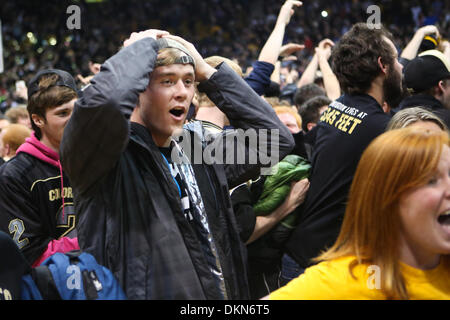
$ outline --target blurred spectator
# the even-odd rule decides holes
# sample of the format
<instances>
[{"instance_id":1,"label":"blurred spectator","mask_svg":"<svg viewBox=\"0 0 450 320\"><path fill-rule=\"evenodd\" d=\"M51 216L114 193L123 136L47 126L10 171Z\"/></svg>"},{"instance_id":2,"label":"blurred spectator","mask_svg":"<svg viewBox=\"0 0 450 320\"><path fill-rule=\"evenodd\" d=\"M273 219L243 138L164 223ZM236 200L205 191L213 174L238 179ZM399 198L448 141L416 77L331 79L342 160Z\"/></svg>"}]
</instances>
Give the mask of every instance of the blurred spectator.
<instances>
[{"instance_id":1,"label":"blurred spectator","mask_svg":"<svg viewBox=\"0 0 450 320\"><path fill-rule=\"evenodd\" d=\"M212 133L218 133L222 131L225 126L229 126L230 124L229 120L225 114L209 99L206 93L200 92L196 88L196 96L198 107L195 117L195 119L201 121L204 128L208 130ZM211 67L217 68L221 63L225 63L229 65L240 77L244 77L243 76L242 70L239 65L227 58L218 56L212 56L204 59Z\"/></svg>"},{"instance_id":2,"label":"blurred spectator","mask_svg":"<svg viewBox=\"0 0 450 320\"><path fill-rule=\"evenodd\" d=\"M91 73L91 75L84 77L80 74L77 75L77 79L81 82L83 86L85 86L89 84L91 79L99 72L100 72L101 66L102 65L98 63L94 63L91 61L89 61L89 69Z\"/></svg>"},{"instance_id":3,"label":"blurred spectator","mask_svg":"<svg viewBox=\"0 0 450 320\"><path fill-rule=\"evenodd\" d=\"M294 102L298 110L306 101L307 101L315 97L320 96L326 96L326 94L325 90L318 85L314 83L309 83L298 88L295 93L294 98Z\"/></svg>"},{"instance_id":4,"label":"blurred spectator","mask_svg":"<svg viewBox=\"0 0 450 320\"><path fill-rule=\"evenodd\" d=\"M314 129L319 121L321 116L325 111L328 107L328 106L332 101L326 96L317 96L308 100L299 107L299 113L302 119L302 127L304 134L304 139L303 143L306 154L308 159L312 159L317 130ZM306 85L297 90L301 91L304 88L311 85Z\"/></svg>"},{"instance_id":5,"label":"blurred spectator","mask_svg":"<svg viewBox=\"0 0 450 320\"><path fill-rule=\"evenodd\" d=\"M7 161L14 157L18 148L24 143L26 138L30 137L31 133L31 129L24 125L20 124L11 124L4 128L0 133L0 156L3 160Z\"/></svg>"},{"instance_id":6,"label":"blurred spectator","mask_svg":"<svg viewBox=\"0 0 450 320\"><path fill-rule=\"evenodd\" d=\"M288 106L275 106L274 109L275 112L283 124L286 125L291 133L294 134L298 133L302 128L302 120L295 108Z\"/></svg>"},{"instance_id":7,"label":"blurred spectator","mask_svg":"<svg viewBox=\"0 0 450 320\"><path fill-rule=\"evenodd\" d=\"M419 126L431 130L441 130L445 131L449 129L447 127L440 118L433 113L427 109L422 107L411 107L402 110L398 112L393 116L388 125L386 130L389 130L407 127L408 126Z\"/></svg>"},{"instance_id":8,"label":"blurred spectator","mask_svg":"<svg viewBox=\"0 0 450 320\"><path fill-rule=\"evenodd\" d=\"M295 145L291 153L292 154L300 156L306 159L310 159L311 152L310 151L310 147L307 142L307 137L306 139L305 133L302 129L303 122L295 107L291 106L284 106L280 105L278 106L274 106L274 109L279 118L288 128L294 137Z\"/></svg>"},{"instance_id":9,"label":"blurred spectator","mask_svg":"<svg viewBox=\"0 0 450 320\"><path fill-rule=\"evenodd\" d=\"M435 49L438 45L438 40L440 39L440 35L439 31L437 27L433 25L428 25L418 29L411 40L408 44L403 50L400 57L399 61L404 65L404 67L422 51L424 51L423 46L424 42L430 42L431 46L426 49Z\"/></svg>"},{"instance_id":10,"label":"blurred spectator","mask_svg":"<svg viewBox=\"0 0 450 320\"><path fill-rule=\"evenodd\" d=\"M420 54L407 65L404 70L404 74L405 84L411 94L411 96L405 98L400 104L398 109L404 109L413 106L424 106L430 109L450 128L450 62L444 54L437 50L429 50Z\"/></svg>"},{"instance_id":11,"label":"blurred spectator","mask_svg":"<svg viewBox=\"0 0 450 320\"><path fill-rule=\"evenodd\" d=\"M0 77L0 106L3 112L15 104L15 82L22 79L27 83L37 70L53 67L66 70L73 75L91 75L88 62L103 63L106 58L114 54L131 32L151 28L164 28L175 34L179 34L196 44L203 56L219 55L236 59L245 70L257 57L262 46L273 30L280 2L265 0L229 0L206 2L182 2L171 0L142 1L138 0L109 0L98 3L76 2L81 10L81 29L69 30L66 25L68 15L65 10L74 1L64 0L51 0L42 2L20 0L4 2L0 8L3 36L5 71ZM417 0L413 3L396 1L378 1L374 3L346 0L304 1L301 8L295 10L293 18L295 22L287 25L282 43L303 43L306 49L296 53L296 68L300 77L314 54L314 50L322 39L329 39L335 42L356 22L365 22L368 17L366 10L369 4L378 4L383 11L382 21L393 34L397 48L404 48L415 32L432 18L436 23L444 40L450 38L450 2Z\"/></svg>"},{"instance_id":12,"label":"blurred spectator","mask_svg":"<svg viewBox=\"0 0 450 320\"><path fill-rule=\"evenodd\" d=\"M4 116L4 115L0 113L0 132L7 126L11 123L10 122L6 116Z\"/></svg>"},{"instance_id":13,"label":"blurred spectator","mask_svg":"<svg viewBox=\"0 0 450 320\"><path fill-rule=\"evenodd\" d=\"M279 106L289 106L290 108L291 104L287 101L285 100L281 100L277 97L264 97L264 98L272 107Z\"/></svg>"},{"instance_id":14,"label":"blurred spectator","mask_svg":"<svg viewBox=\"0 0 450 320\"><path fill-rule=\"evenodd\" d=\"M31 125L30 118L29 114L25 105L20 105L9 109L5 114L5 115L11 123L16 124L16 123L25 125L31 129Z\"/></svg>"},{"instance_id":15,"label":"blurred spectator","mask_svg":"<svg viewBox=\"0 0 450 320\"><path fill-rule=\"evenodd\" d=\"M308 132L314 128L318 122L322 113L328 108L328 106L332 101L328 97L324 96L317 96L306 101L299 109L299 113L302 119L302 128L304 132Z\"/></svg>"}]
</instances>

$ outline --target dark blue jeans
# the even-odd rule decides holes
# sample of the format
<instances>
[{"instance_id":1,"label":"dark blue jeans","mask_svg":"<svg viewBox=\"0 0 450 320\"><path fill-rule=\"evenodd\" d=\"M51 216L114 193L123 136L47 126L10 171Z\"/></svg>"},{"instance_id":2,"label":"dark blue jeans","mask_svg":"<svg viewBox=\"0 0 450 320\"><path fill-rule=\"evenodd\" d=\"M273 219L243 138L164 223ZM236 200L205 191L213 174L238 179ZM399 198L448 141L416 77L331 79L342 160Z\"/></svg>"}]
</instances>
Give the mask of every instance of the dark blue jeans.
<instances>
[{"instance_id":1,"label":"dark blue jeans","mask_svg":"<svg viewBox=\"0 0 450 320\"><path fill-rule=\"evenodd\" d=\"M283 286L287 284L288 282L302 274L305 270L305 269L301 267L298 263L287 254L284 254L282 258L282 265L280 279L280 285Z\"/></svg>"}]
</instances>

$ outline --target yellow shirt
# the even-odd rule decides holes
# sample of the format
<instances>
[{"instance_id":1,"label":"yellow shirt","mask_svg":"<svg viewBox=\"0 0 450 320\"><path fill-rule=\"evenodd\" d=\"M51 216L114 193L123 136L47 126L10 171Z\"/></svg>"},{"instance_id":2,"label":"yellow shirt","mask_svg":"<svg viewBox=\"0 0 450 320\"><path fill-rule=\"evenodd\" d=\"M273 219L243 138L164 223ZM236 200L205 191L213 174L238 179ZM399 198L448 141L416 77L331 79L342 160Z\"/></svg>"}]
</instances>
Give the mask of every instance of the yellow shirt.
<instances>
[{"instance_id":1,"label":"yellow shirt","mask_svg":"<svg viewBox=\"0 0 450 320\"><path fill-rule=\"evenodd\" d=\"M349 265L356 257L344 257L335 260L322 262L305 270L305 273L294 279L285 286L271 293L269 299L274 300L362 300L369 299L382 300L386 298L380 288L380 274L382 271L379 267L372 265L365 264L354 266L353 273L356 279L352 278L349 271ZM431 270L422 270L414 268L405 264L401 263L402 273L404 277L410 299L415 300L430 300L441 299L450 300L450 281L449 270L445 270L443 263Z\"/></svg>"}]
</instances>

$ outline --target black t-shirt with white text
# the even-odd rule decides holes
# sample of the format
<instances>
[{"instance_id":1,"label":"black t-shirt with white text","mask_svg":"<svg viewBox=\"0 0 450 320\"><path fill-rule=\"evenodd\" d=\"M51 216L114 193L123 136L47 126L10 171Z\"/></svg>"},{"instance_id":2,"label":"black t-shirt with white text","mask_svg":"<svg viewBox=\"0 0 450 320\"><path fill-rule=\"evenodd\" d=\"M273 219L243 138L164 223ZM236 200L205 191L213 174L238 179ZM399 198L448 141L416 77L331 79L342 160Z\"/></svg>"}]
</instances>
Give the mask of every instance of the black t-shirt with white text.
<instances>
[{"instance_id":1,"label":"black t-shirt with white text","mask_svg":"<svg viewBox=\"0 0 450 320\"><path fill-rule=\"evenodd\" d=\"M344 215L348 193L360 158L363 152L373 139L384 132L391 117L384 113L378 102L372 97L368 95L349 95L345 94L330 104L328 109L323 113L318 124L312 160L312 170L310 176L310 186L304 204L297 209L301 211L298 225L285 246L288 252L303 268L311 265L311 259L318 256L320 252L333 244L338 236Z\"/></svg>"}]
</instances>

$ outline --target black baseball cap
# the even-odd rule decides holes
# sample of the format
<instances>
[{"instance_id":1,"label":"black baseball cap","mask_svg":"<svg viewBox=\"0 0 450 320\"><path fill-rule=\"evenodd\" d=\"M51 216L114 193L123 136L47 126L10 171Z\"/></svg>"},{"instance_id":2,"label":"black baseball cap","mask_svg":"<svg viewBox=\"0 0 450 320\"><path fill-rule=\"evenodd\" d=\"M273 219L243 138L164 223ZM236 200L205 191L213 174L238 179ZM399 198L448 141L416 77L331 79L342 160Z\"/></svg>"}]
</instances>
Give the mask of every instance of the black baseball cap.
<instances>
[{"instance_id":1,"label":"black baseball cap","mask_svg":"<svg viewBox=\"0 0 450 320\"><path fill-rule=\"evenodd\" d=\"M421 53L415 58L408 63L404 70L405 83L408 89L415 93L427 90L438 84L441 80L450 78L450 62L446 56L441 52L437 50L428 50Z\"/></svg>"},{"instance_id":2,"label":"black baseball cap","mask_svg":"<svg viewBox=\"0 0 450 320\"><path fill-rule=\"evenodd\" d=\"M78 94L79 93L76 84L75 79L67 72L63 70L57 69L45 69L47 70L42 70L37 73L30 81L27 87L28 93L28 99L35 93L39 90L39 81L43 75L54 74L58 75L59 77L58 81L52 86L64 86L69 88L73 90Z\"/></svg>"}]
</instances>

